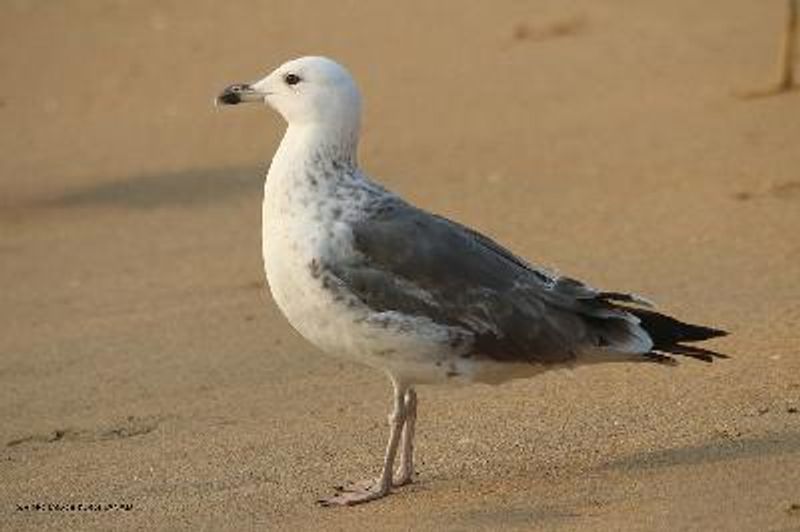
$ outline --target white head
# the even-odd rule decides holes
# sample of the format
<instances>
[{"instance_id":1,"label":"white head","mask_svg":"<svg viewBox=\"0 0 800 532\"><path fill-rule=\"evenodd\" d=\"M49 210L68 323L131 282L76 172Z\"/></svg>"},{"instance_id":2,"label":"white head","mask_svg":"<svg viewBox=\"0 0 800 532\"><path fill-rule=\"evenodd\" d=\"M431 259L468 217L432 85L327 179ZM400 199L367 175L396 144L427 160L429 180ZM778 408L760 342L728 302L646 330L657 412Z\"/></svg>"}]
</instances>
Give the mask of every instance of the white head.
<instances>
[{"instance_id":1,"label":"white head","mask_svg":"<svg viewBox=\"0 0 800 532\"><path fill-rule=\"evenodd\" d=\"M361 99L359 91L351 75L344 67L325 57L310 56L293 60L283 64L261 80L251 84L237 84L227 87L216 100L218 105L232 105L249 102L264 102L280 113L290 126L311 125L356 131L359 126L361 110Z\"/></svg>"}]
</instances>

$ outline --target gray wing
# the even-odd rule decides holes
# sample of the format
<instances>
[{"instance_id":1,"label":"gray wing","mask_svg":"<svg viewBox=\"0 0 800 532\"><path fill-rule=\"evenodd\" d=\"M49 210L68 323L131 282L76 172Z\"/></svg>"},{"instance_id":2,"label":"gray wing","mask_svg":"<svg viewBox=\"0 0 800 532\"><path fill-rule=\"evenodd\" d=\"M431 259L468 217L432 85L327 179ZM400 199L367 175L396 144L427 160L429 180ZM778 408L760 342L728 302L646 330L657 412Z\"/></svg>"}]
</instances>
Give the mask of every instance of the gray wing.
<instances>
[{"instance_id":1,"label":"gray wing","mask_svg":"<svg viewBox=\"0 0 800 532\"><path fill-rule=\"evenodd\" d=\"M649 350L649 339L634 316L609 301L613 299L634 302L638 300L625 294L599 292L574 279L555 276L529 264L484 235L440 216L433 215L397 200L383 207L367 218L353 225L353 242L357 255L354 260L328 266L356 297L377 311L397 311L405 314L426 316L438 323L465 328L474 334L473 352L493 359L550 363L572 360L581 349L594 346L620 352L645 352Z\"/></svg>"}]
</instances>

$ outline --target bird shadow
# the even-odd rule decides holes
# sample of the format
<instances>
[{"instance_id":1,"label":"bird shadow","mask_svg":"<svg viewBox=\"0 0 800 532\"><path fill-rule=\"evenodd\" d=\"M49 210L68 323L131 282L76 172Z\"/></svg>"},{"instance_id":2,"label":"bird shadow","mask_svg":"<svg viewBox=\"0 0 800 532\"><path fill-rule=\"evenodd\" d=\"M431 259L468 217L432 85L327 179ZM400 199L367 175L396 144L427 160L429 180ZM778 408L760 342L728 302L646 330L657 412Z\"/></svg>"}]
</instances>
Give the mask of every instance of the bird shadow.
<instances>
[{"instance_id":1,"label":"bird shadow","mask_svg":"<svg viewBox=\"0 0 800 532\"><path fill-rule=\"evenodd\" d=\"M259 193L263 183L263 171L253 167L235 167L233 168L221 168L199 169L176 172L140 175L77 189L44 201L42 206L67 208L80 207L112 207L139 210L145 210L173 206L191 207L216 203L233 197Z\"/></svg>"},{"instance_id":2,"label":"bird shadow","mask_svg":"<svg viewBox=\"0 0 800 532\"><path fill-rule=\"evenodd\" d=\"M597 469L606 470L651 470L679 466L696 465L723 462L755 457L796 453L800 451L800 432L787 432L749 438L713 441L704 444L638 453L603 464Z\"/></svg>"}]
</instances>

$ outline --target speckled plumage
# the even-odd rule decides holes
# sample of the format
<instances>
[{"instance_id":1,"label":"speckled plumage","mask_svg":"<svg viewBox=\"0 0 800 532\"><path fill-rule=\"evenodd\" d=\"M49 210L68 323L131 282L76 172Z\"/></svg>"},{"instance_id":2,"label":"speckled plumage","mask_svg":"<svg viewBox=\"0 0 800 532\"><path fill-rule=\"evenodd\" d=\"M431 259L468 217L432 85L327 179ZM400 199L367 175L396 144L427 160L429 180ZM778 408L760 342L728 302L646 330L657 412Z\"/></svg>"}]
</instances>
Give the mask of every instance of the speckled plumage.
<instances>
[{"instance_id":1,"label":"speckled plumage","mask_svg":"<svg viewBox=\"0 0 800 532\"><path fill-rule=\"evenodd\" d=\"M604 349L609 355L647 353L653 345L633 315L596 296L600 293L574 280L553 276L522 261L487 237L448 220L413 207L367 177L355 165L355 136L330 135L290 126L270 168L265 187L263 249L267 276L274 299L294 327L305 337L326 352L354 359L388 371L397 379L413 383L473 380L495 382L536 373L553 363L575 363L583 352L593 356Z\"/></svg>"},{"instance_id":2,"label":"speckled plumage","mask_svg":"<svg viewBox=\"0 0 800 532\"><path fill-rule=\"evenodd\" d=\"M717 353L681 344L723 334L719 330L689 325L640 307L648 302L631 294L598 291L572 278L558 276L531 265L479 232L411 205L368 178L358 167L356 154L360 122L360 94L347 70L328 59L313 57L290 61L254 85L234 85L219 98L225 104L263 99L285 117L289 126L272 162L266 181L263 209L263 257L271 295L294 328L321 350L387 371L395 386L395 406L382 476L374 483L358 483L323 501L327 504L356 504L387 495L393 484L410 482L413 474L413 442L416 396L413 386L422 383L461 382L497 382L536 374L548 368L568 364L629 361L671 361L669 354L679 354L710 361ZM391 471L402 436L402 450L398 482Z\"/></svg>"}]
</instances>

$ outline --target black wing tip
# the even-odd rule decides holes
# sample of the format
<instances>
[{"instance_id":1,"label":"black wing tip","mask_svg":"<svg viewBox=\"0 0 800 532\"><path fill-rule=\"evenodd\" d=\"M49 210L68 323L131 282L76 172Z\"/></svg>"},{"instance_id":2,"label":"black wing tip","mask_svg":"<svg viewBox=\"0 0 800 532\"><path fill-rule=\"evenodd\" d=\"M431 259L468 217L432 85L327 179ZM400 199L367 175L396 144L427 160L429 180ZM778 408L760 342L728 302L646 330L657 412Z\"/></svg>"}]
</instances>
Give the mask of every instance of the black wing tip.
<instances>
[{"instance_id":1,"label":"black wing tip","mask_svg":"<svg viewBox=\"0 0 800 532\"><path fill-rule=\"evenodd\" d=\"M653 351L643 354L647 359L656 362L662 362L663 364L664 359L670 359L673 363L675 360L671 355L675 355L688 357L708 363L713 363L715 359L730 359L729 355L711 350L698 347L679 344L675 344L671 346L660 347Z\"/></svg>"},{"instance_id":2,"label":"black wing tip","mask_svg":"<svg viewBox=\"0 0 800 532\"><path fill-rule=\"evenodd\" d=\"M654 343L654 350L670 352L672 347L680 344L698 342L728 335L728 331L712 327L684 322L665 314L650 310L619 305L619 307L639 318L641 327L649 334Z\"/></svg>"},{"instance_id":3,"label":"black wing tip","mask_svg":"<svg viewBox=\"0 0 800 532\"><path fill-rule=\"evenodd\" d=\"M730 334L728 331L705 326L701 326L693 325L694 330L693 331L690 339L681 340L684 341L693 342L706 340L714 338L727 336Z\"/></svg>"}]
</instances>

